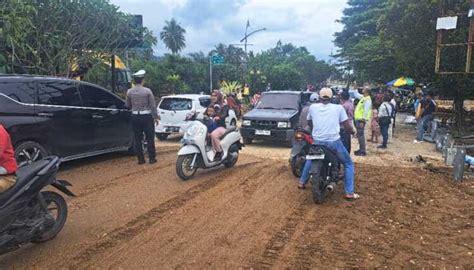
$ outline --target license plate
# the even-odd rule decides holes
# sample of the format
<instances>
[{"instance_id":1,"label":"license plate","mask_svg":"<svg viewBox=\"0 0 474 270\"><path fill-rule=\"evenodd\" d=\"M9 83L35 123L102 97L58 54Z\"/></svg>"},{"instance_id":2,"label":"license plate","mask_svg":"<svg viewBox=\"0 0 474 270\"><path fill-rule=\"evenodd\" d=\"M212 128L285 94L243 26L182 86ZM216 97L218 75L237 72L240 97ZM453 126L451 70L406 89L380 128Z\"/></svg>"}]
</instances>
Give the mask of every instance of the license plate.
<instances>
[{"instance_id":1,"label":"license plate","mask_svg":"<svg viewBox=\"0 0 474 270\"><path fill-rule=\"evenodd\" d=\"M271 131L267 130L255 130L255 135L260 135L269 136L271 135Z\"/></svg>"},{"instance_id":2,"label":"license plate","mask_svg":"<svg viewBox=\"0 0 474 270\"><path fill-rule=\"evenodd\" d=\"M323 154L319 155L308 155L306 156L306 160L320 160L325 158L325 155Z\"/></svg>"}]
</instances>

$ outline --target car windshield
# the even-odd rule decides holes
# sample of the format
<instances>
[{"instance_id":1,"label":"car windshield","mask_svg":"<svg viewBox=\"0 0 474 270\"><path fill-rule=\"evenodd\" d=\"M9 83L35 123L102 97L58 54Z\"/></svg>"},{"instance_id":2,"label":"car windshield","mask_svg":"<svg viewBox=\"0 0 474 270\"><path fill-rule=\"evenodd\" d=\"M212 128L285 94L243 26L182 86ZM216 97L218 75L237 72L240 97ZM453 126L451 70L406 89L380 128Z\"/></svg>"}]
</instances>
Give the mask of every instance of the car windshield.
<instances>
[{"instance_id":1,"label":"car windshield","mask_svg":"<svg viewBox=\"0 0 474 270\"><path fill-rule=\"evenodd\" d=\"M167 98L163 99L159 106L159 108L163 110L176 111L182 111L191 110L192 108L192 101L191 99L179 98Z\"/></svg>"},{"instance_id":2,"label":"car windshield","mask_svg":"<svg viewBox=\"0 0 474 270\"><path fill-rule=\"evenodd\" d=\"M258 109L267 109L288 110L298 110L298 104L299 96L295 94L273 93L267 93L262 95L260 101L256 107Z\"/></svg>"}]
</instances>

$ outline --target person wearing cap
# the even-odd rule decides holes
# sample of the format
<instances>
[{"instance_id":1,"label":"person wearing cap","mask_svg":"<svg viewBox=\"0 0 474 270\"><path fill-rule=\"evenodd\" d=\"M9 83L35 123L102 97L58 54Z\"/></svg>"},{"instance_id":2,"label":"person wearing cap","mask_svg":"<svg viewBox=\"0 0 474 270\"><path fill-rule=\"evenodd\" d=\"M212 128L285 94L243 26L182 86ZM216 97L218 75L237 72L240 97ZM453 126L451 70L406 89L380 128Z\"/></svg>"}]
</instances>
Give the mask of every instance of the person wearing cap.
<instances>
[{"instance_id":1,"label":"person wearing cap","mask_svg":"<svg viewBox=\"0 0 474 270\"><path fill-rule=\"evenodd\" d=\"M414 139L414 143L421 143L423 140L424 134L425 132L428 128L429 123L434 119L433 113L436 111L436 107L437 107L435 102L432 98L432 94L431 92L427 92L424 99L420 102L420 117L417 122L417 135L415 141Z\"/></svg>"},{"instance_id":2,"label":"person wearing cap","mask_svg":"<svg viewBox=\"0 0 474 270\"><path fill-rule=\"evenodd\" d=\"M353 103L350 98L350 95L348 91L343 91L340 96L340 101L348 117L348 119L351 125L353 124L354 118L354 107ZM344 129L342 125L340 133L341 139L348 152L351 153L351 134Z\"/></svg>"},{"instance_id":3,"label":"person wearing cap","mask_svg":"<svg viewBox=\"0 0 474 270\"><path fill-rule=\"evenodd\" d=\"M126 105L132 112L132 126L134 134L134 143L135 149L138 159L138 164L144 164L145 160L142 146L143 140L143 135L145 135L146 140L149 163L152 164L157 162L156 157L155 142L154 137L155 135L154 124L158 124L159 119L154 97L152 92L150 89L143 86L144 79L146 71L140 70L132 75L136 85L127 91L126 100Z\"/></svg>"},{"instance_id":4,"label":"person wearing cap","mask_svg":"<svg viewBox=\"0 0 474 270\"><path fill-rule=\"evenodd\" d=\"M353 134L355 133L351 123L342 105L336 104L332 104L331 101L333 94L332 90L328 88L322 88L319 94L321 102L311 105L307 118L308 124L312 130L312 136L315 144L321 145L325 146L335 153L340 162L344 165L345 173L345 198L350 200L359 198L360 196L354 192L354 165L349 153L342 142L339 133L341 124L349 133ZM309 177L307 167L311 168L312 162L307 160L303 169L303 172L300 179L299 188L304 189Z\"/></svg>"},{"instance_id":5,"label":"person wearing cap","mask_svg":"<svg viewBox=\"0 0 474 270\"><path fill-rule=\"evenodd\" d=\"M357 92L354 93L355 98L360 99L355 109L354 115L357 132L357 136L359 144L359 150L355 151L355 155L360 156L366 156L366 149L365 128L366 124L370 121L372 113L372 101L370 95L370 87L364 87L363 92L363 96Z\"/></svg>"},{"instance_id":6,"label":"person wearing cap","mask_svg":"<svg viewBox=\"0 0 474 270\"><path fill-rule=\"evenodd\" d=\"M310 106L315 103L318 102L319 98L319 96L317 93L313 93L310 97L309 102L305 105L301 111L300 118L299 117L298 127L308 131L310 131L310 129L308 125L307 116L308 115Z\"/></svg>"}]
</instances>

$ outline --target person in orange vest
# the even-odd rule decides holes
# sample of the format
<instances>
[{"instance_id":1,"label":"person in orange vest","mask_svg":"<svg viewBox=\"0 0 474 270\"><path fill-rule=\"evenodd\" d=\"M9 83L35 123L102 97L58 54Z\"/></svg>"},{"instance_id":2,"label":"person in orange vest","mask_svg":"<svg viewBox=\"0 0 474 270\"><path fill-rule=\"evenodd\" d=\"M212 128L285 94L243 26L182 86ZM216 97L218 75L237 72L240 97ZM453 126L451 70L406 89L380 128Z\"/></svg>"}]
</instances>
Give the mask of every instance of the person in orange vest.
<instances>
[{"instance_id":1,"label":"person in orange vest","mask_svg":"<svg viewBox=\"0 0 474 270\"><path fill-rule=\"evenodd\" d=\"M16 182L15 173L17 169L17 164L14 156L14 152L10 137L8 133L4 127L0 123L0 193L4 192L13 186Z\"/></svg>"}]
</instances>

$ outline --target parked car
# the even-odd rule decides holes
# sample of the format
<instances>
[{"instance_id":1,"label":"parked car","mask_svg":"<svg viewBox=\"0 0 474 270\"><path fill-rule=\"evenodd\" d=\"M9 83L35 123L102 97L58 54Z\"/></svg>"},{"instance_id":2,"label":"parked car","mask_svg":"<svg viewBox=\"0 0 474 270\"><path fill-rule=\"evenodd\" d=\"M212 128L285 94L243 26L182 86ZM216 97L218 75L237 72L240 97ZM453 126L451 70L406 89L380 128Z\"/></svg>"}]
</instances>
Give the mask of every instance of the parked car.
<instances>
[{"instance_id":1,"label":"parked car","mask_svg":"<svg viewBox=\"0 0 474 270\"><path fill-rule=\"evenodd\" d=\"M263 93L259 102L252 110L243 116L241 134L244 139L244 143L248 144L252 143L254 139L261 139L269 141L282 142L287 146L291 146L301 110L309 100L311 92L285 91L270 91Z\"/></svg>"},{"instance_id":2,"label":"parked car","mask_svg":"<svg viewBox=\"0 0 474 270\"><path fill-rule=\"evenodd\" d=\"M155 128L156 137L160 140L166 140L170 134L178 134L182 135L189 123L185 121L186 117L190 112L195 111L199 113L198 118L203 116L206 109L211 103L211 99L210 95L189 94L187 95L180 95L166 96L162 97L158 107L158 113L161 119L159 123ZM229 115L226 119L226 124L228 127L237 125L237 118L235 112L230 109L229 111Z\"/></svg>"},{"instance_id":3,"label":"parked car","mask_svg":"<svg viewBox=\"0 0 474 270\"><path fill-rule=\"evenodd\" d=\"M125 151L130 150L132 146L133 136L130 122L131 114L127 109L123 100L105 89L90 83L63 78L16 75L1 75L0 80L0 121L10 133L15 150L15 156L19 164L22 165L39 160L49 155L55 155L61 157L65 161L118 151Z\"/></svg>"}]
</instances>

